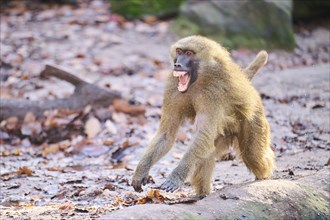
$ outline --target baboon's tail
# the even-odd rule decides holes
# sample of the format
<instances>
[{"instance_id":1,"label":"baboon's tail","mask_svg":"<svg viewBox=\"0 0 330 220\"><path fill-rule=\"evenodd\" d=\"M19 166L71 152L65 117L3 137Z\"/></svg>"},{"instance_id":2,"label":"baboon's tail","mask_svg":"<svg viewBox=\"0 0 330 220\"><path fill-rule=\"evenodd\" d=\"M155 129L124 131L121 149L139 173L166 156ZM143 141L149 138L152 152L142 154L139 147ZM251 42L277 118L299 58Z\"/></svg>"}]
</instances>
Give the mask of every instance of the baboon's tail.
<instances>
[{"instance_id":1,"label":"baboon's tail","mask_svg":"<svg viewBox=\"0 0 330 220\"><path fill-rule=\"evenodd\" d=\"M258 70L266 64L268 59L268 53L264 50L263 50L259 52L254 59L244 70L244 71L247 75L247 77L251 80L255 74L256 74Z\"/></svg>"}]
</instances>

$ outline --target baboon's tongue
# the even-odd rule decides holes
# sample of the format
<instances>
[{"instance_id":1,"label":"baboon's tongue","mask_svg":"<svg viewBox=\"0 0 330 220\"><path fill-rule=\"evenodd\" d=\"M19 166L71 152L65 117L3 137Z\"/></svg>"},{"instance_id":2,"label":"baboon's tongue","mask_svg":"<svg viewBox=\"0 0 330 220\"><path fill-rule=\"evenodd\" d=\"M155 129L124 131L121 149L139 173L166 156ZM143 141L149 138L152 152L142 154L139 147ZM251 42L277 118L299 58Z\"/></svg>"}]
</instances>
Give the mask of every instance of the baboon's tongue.
<instances>
[{"instance_id":1,"label":"baboon's tongue","mask_svg":"<svg viewBox=\"0 0 330 220\"><path fill-rule=\"evenodd\" d=\"M187 90L188 82L189 78L189 74L187 73L184 74L179 76L179 81L178 90L181 92L183 92Z\"/></svg>"},{"instance_id":2,"label":"baboon's tongue","mask_svg":"<svg viewBox=\"0 0 330 220\"><path fill-rule=\"evenodd\" d=\"M188 74L186 73L184 74L179 76L179 80L180 84L186 85L185 84L187 83L188 79Z\"/></svg>"},{"instance_id":3,"label":"baboon's tongue","mask_svg":"<svg viewBox=\"0 0 330 220\"><path fill-rule=\"evenodd\" d=\"M180 92L184 92L188 89L188 85L190 80L190 74L188 72L182 71L173 71L173 75L174 77L178 77L178 87L177 87Z\"/></svg>"}]
</instances>

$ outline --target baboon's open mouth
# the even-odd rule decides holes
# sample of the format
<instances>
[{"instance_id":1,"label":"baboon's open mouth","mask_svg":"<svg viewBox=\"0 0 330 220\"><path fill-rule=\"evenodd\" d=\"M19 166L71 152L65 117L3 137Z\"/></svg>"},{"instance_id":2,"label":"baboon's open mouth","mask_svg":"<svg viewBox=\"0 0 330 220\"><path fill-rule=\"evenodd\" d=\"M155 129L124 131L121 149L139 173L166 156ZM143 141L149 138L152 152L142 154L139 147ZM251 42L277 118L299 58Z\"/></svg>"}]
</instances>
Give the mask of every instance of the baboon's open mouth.
<instances>
[{"instance_id":1,"label":"baboon's open mouth","mask_svg":"<svg viewBox=\"0 0 330 220\"><path fill-rule=\"evenodd\" d=\"M173 75L174 77L178 77L178 87L177 87L180 92L185 92L188 88L189 83L191 76L188 72L184 71L173 71Z\"/></svg>"}]
</instances>

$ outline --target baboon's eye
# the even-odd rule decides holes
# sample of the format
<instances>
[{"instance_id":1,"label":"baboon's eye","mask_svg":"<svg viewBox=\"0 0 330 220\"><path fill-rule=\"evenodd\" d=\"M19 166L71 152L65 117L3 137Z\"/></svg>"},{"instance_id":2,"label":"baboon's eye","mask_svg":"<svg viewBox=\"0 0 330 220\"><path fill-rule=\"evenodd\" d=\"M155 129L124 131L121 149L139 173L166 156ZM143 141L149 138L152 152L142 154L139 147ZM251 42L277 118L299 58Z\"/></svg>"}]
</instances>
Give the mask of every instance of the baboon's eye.
<instances>
[{"instance_id":1,"label":"baboon's eye","mask_svg":"<svg viewBox=\"0 0 330 220\"><path fill-rule=\"evenodd\" d=\"M183 52L179 47L178 49L177 47L176 52L178 55L182 55L183 53Z\"/></svg>"},{"instance_id":2,"label":"baboon's eye","mask_svg":"<svg viewBox=\"0 0 330 220\"><path fill-rule=\"evenodd\" d=\"M194 53L191 51L187 51L184 53L188 56L192 56Z\"/></svg>"}]
</instances>

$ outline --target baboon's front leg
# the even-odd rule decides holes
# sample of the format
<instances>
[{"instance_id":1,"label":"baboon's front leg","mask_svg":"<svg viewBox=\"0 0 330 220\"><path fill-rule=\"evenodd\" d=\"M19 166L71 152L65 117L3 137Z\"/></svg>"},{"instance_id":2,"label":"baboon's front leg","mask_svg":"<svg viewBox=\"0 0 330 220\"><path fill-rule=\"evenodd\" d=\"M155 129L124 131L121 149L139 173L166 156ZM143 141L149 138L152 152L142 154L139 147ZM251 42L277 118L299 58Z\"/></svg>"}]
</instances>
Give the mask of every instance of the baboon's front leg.
<instances>
[{"instance_id":1,"label":"baboon's front leg","mask_svg":"<svg viewBox=\"0 0 330 220\"><path fill-rule=\"evenodd\" d=\"M166 117L162 119L158 130L155 136L150 143L147 148L135 171L132 181L132 185L136 191L140 192L144 190L142 190L141 185L145 185L147 182L150 168L171 149L175 141L176 135L179 127L183 120L179 117L175 117L175 115L171 115L171 117Z\"/></svg>"},{"instance_id":2,"label":"baboon's front leg","mask_svg":"<svg viewBox=\"0 0 330 220\"><path fill-rule=\"evenodd\" d=\"M200 115L196 117L198 121L198 125L196 133L190 148L186 153L182 159L179 164L172 172L168 179L161 185L161 189L172 192L179 188L184 182L190 173L195 169L195 165L205 159L209 157L215 151L214 142L216 135L216 129L214 125L215 123L210 123L210 118L205 115Z\"/></svg>"}]
</instances>

